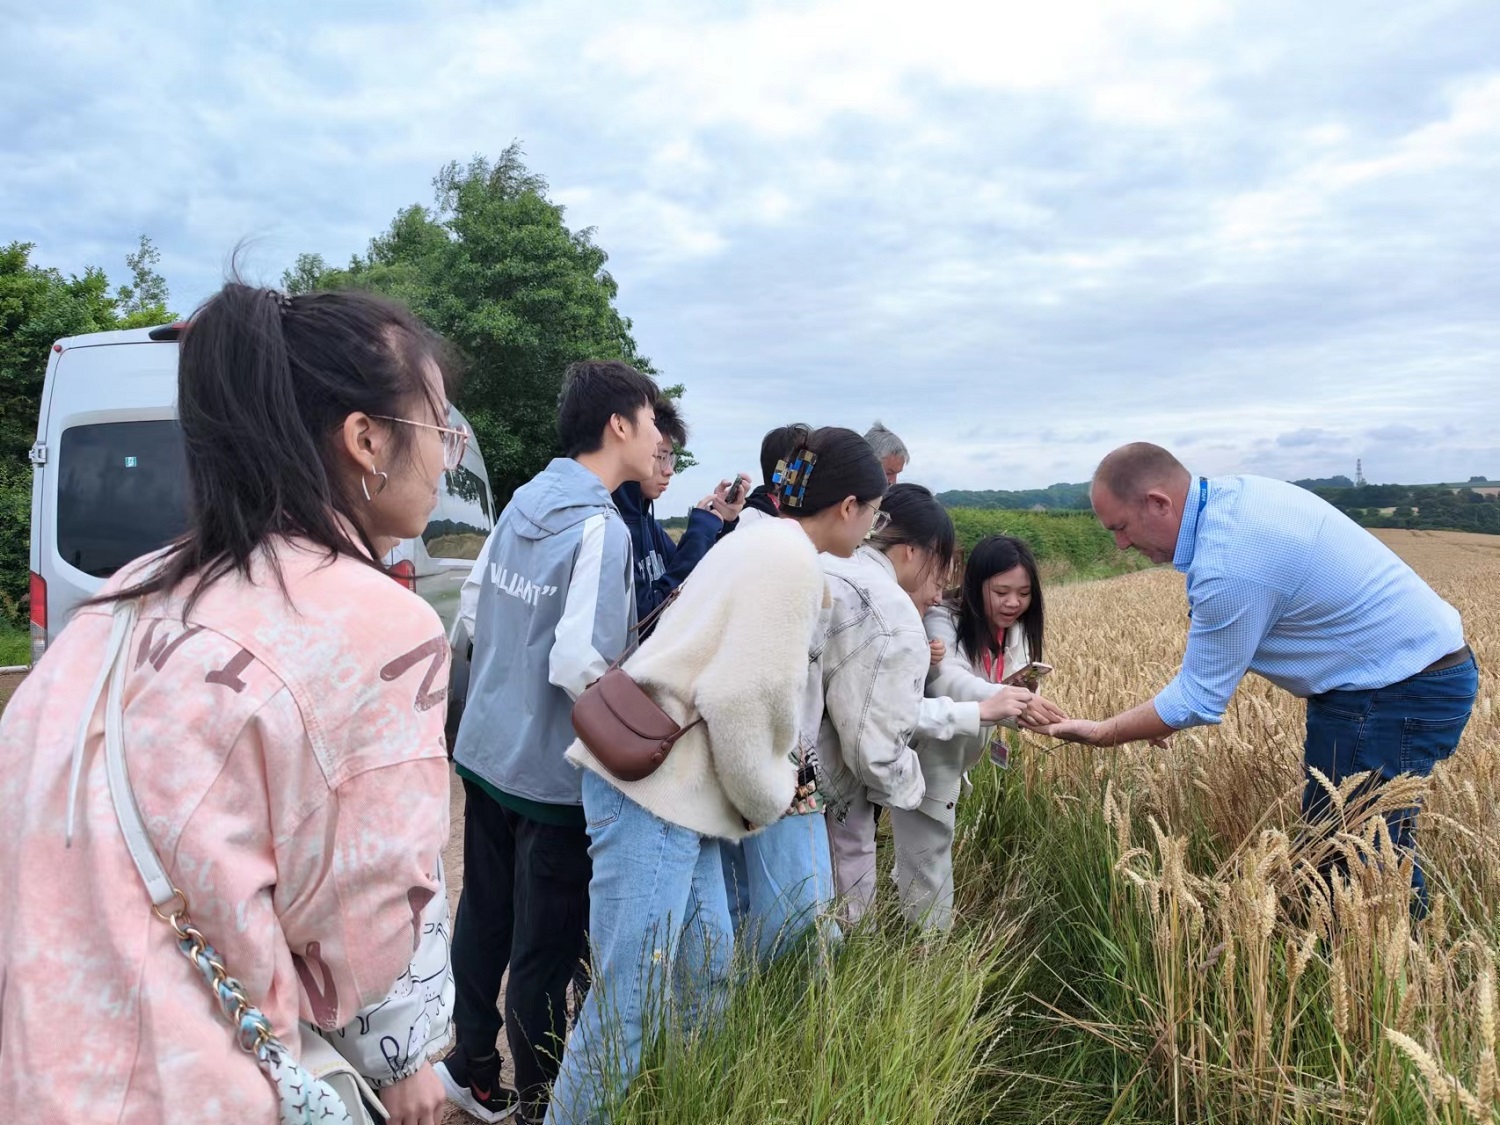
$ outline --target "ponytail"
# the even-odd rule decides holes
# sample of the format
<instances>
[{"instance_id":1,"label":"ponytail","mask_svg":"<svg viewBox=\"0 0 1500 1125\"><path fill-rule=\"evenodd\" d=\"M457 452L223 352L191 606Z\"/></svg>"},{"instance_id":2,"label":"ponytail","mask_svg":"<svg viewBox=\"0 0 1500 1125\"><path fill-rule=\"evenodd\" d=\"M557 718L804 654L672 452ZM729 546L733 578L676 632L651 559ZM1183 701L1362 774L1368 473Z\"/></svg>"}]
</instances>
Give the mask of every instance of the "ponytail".
<instances>
[{"instance_id":1,"label":"ponytail","mask_svg":"<svg viewBox=\"0 0 1500 1125\"><path fill-rule=\"evenodd\" d=\"M885 495L887 485L884 470L867 442L854 431L839 427L825 427L811 431L805 426L788 427L786 449L773 477L773 492L777 495L782 515L797 519L810 517L853 496L859 503L870 503Z\"/></svg>"}]
</instances>

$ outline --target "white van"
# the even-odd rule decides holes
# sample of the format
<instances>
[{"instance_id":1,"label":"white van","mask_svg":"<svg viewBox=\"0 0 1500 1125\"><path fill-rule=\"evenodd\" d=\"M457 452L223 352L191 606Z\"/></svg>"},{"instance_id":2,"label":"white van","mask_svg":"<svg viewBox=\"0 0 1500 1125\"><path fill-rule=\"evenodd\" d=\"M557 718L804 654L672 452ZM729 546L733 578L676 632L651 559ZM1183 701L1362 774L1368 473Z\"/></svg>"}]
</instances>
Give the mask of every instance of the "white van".
<instances>
[{"instance_id":1,"label":"white van","mask_svg":"<svg viewBox=\"0 0 1500 1125\"><path fill-rule=\"evenodd\" d=\"M37 441L30 454L34 468L30 553L31 657L34 664L80 602L98 592L105 580L124 564L165 544L187 528L187 482L182 439L175 412L179 326L96 333L58 340L51 350L40 408ZM460 590L494 522L494 504L485 466L476 443L470 442L459 469L445 474L437 506L421 538L403 541L385 560L395 578L417 592L437 610L454 646L449 714L449 732L455 730L467 684L469 643L466 631L455 627ZM465 421L456 409L450 408L456 425Z\"/></svg>"}]
</instances>

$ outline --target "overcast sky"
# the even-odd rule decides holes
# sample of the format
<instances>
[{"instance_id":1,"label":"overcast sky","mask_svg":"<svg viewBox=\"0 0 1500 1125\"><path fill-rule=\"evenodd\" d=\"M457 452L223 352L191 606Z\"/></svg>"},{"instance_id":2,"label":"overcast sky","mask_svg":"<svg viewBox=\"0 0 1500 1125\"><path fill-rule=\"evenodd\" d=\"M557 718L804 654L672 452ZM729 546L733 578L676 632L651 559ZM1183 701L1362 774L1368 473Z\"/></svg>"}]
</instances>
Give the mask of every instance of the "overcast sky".
<instances>
[{"instance_id":1,"label":"overcast sky","mask_svg":"<svg viewBox=\"0 0 1500 1125\"><path fill-rule=\"evenodd\" d=\"M409 203L430 203L437 168L518 141L574 227L594 226L640 346L670 381L682 381L699 469L680 477L659 508L676 514L732 469L752 470L761 433L784 421L893 427L915 454L906 478L941 488L1020 488L1085 479L1109 447L1136 438L1166 443L1197 471L1352 477L1357 456L1371 481L1434 481L1500 471L1500 3L1057 1L1014 3L574 3L257 3L53 4L0 0L8 47L0 74L0 241L35 241L34 261L73 272L99 264L117 281L141 232L156 240L175 307L185 312L214 290L237 241L254 238L250 269L272 283L303 250L343 263Z\"/></svg>"}]
</instances>

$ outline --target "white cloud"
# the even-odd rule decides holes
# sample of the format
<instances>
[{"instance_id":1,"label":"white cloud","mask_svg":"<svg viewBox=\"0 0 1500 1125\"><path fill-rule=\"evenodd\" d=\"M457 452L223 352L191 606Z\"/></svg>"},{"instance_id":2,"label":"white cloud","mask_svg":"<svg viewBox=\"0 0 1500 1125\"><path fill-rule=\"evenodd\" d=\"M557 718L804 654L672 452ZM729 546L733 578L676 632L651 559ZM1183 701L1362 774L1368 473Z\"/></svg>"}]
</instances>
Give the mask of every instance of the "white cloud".
<instances>
[{"instance_id":1,"label":"white cloud","mask_svg":"<svg viewBox=\"0 0 1500 1125\"><path fill-rule=\"evenodd\" d=\"M687 506L715 474L751 464L761 431L790 417L862 426L881 415L914 447L914 478L941 487L1024 487L1083 477L1113 443L1143 437L1190 449L1203 470L1330 475L1365 454L1370 479L1465 477L1500 463L1484 410L1500 372L1495 175L1500 157L1500 71L1486 45L1500 39L1500 8L1470 0L1378 12L1350 0L1136 3L1131 0L899 4L889 0L711 5L655 0L624 6L566 0L328 8L278 2L242 11L160 0L138 7L16 13L8 71L0 76L0 237L37 241L36 259L72 271L97 263L115 275L142 230L156 238L180 309L212 291L233 245L250 236L250 271L272 279L304 249L342 262L411 202L428 203L438 167L519 140L575 226L595 226L643 350L689 390L685 406L705 468L675 484L666 511Z\"/></svg>"}]
</instances>

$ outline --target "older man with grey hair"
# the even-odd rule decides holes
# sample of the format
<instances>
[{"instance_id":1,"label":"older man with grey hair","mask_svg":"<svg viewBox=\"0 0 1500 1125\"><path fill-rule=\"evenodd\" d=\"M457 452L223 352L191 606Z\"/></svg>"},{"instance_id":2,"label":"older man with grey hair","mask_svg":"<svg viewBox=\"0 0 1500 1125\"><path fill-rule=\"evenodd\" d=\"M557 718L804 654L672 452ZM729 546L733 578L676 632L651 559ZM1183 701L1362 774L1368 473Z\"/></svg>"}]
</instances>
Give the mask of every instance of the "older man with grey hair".
<instances>
[{"instance_id":1,"label":"older man with grey hair","mask_svg":"<svg viewBox=\"0 0 1500 1125\"><path fill-rule=\"evenodd\" d=\"M898 483L900 473L904 471L910 459L907 448L899 437L877 420L866 434L865 439L880 460L889 486Z\"/></svg>"}]
</instances>

